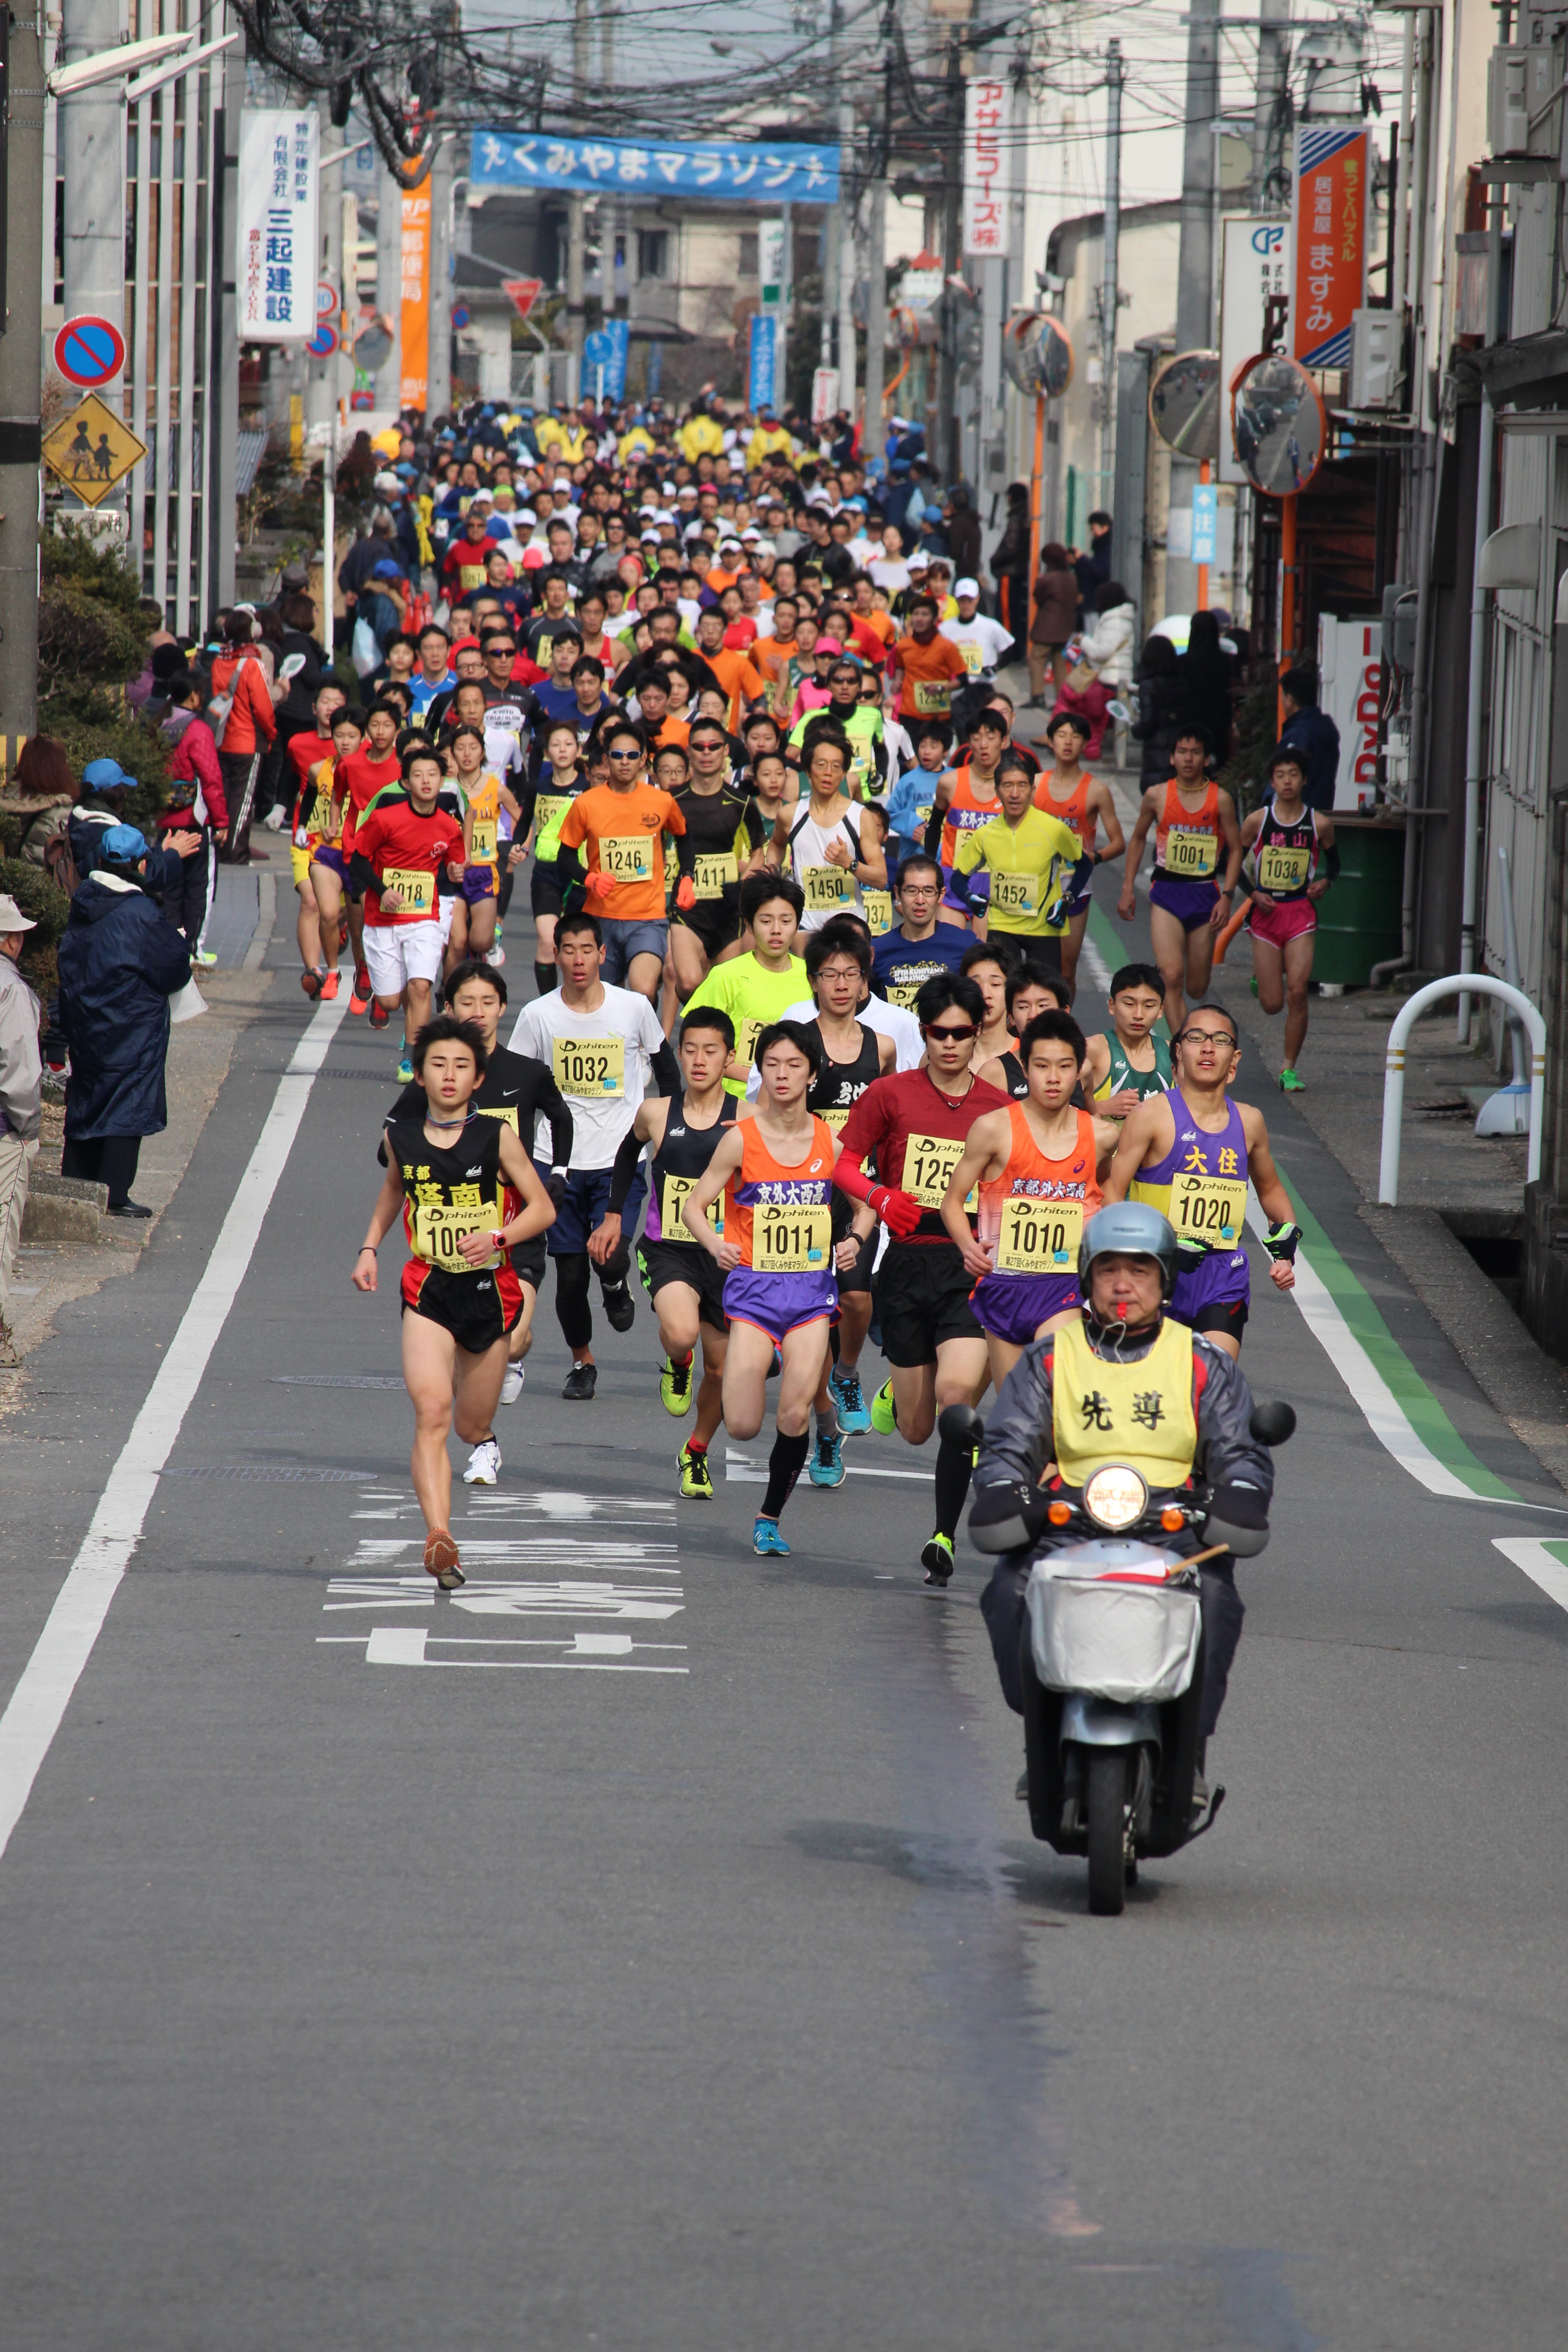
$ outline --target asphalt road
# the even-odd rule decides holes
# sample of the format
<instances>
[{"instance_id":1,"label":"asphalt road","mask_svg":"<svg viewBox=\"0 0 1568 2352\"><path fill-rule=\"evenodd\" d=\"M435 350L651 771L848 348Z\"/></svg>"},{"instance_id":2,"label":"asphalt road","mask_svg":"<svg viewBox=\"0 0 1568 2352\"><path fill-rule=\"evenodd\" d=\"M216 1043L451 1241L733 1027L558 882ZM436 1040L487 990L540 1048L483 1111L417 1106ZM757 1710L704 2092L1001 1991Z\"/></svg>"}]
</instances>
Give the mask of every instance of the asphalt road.
<instances>
[{"instance_id":1,"label":"asphalt road","mask_svg":"<svg viewBox=\"0 0 1568 2352\"><path fill-rule=\"evenodd\" d=\"M1087 1916L1083 1869L1031 1843L1013 1792L1022 1740L995 1688L969 1545L946 1596L920 1584L930 1493L898 1440L852 1440L847 1486L791 1503L789 1560L757 1562L747 1540L759 1490L733 1460L711 1506L679 1504L649 1313L623 1339L600 1330L597 1403L559 1402L566 1355L546 1301L522 1402L502 1413L503 1483L456 1521L473 1581L454 1601L420 1576L392 1286L367 1302L347 1282L370 1198L389 1049L343 1023L131 1562L1 1866L0 2289L6 2340L31 2352L498 2352L498 2347L979 2352L1008 2347L1556 2351L1568 2290L1561 2126L1568 2001L1562 1964L1568 1837L1555 1803L1568 1740L1568 1615L1493 1548L1493 1537L1552 1535L1568 1517L1430 1495L1388 1457L1294 1307L1260 1290L1244 1358L1258 1393L1289 1395L1303 1426L1281 1457L1273 1548L1240 1575L1248 1623L1210 1766L1230 1792L1212 1837L1143 1873L1121 1920ZM0 1694L21 1674L205 1260L309 1013L287 983L247 1033L183 1187L135 1276L65 1312L23 1418L0 1425ZM1349 1185L1276 1096L1279 1150L1471 1449L1525 1499L1559 1502L1354 1215Z\"/></svg>"}]
</instances>

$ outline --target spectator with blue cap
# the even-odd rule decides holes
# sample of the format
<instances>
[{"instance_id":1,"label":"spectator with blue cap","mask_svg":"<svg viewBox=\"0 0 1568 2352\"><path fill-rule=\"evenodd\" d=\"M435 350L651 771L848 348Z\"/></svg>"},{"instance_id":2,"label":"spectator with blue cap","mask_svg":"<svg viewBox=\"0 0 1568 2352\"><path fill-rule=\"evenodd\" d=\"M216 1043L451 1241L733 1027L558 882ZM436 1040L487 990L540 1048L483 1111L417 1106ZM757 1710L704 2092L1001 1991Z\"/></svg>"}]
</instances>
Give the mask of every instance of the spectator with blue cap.
<instances>
[{"instance_id":1,"label":"spectator with blue cap","mask_svg":"<svg viewBox=\"0 0 1568 2352\"><path fill-rule=\"evenodd\" d=\"M69 1048L61 1173L108 1186L110 1216L128 1221L145 1220L154 1213L131 1198L142 1139L167 1127L164 1068L171 1024L170 1000L189 983L192 964L184 938L162 914L147 880L148 844L137 827L117 823L103 830L97 846L98 863L72 898L70 916L58 948L58 1021Z\"/></svg>"}]
</instances>

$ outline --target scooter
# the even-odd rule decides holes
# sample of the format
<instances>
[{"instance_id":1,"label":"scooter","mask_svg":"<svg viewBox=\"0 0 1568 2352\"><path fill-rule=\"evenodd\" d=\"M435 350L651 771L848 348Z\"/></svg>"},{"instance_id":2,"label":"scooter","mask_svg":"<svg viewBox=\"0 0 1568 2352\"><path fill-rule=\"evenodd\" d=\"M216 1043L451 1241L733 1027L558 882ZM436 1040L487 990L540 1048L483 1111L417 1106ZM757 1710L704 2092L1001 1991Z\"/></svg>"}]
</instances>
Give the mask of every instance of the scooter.
<instances>
[{"instance_id":1,"label":"scooter","mask_svg":"<svg viewBox=\"0 0 1568 2352\"><path fill-rule=\"evenodd\" d=\"M1221 1786L1194 1811L1205 1654L1198 1565L1227 1549L1223 1544L1183 1557L1168 1539L1205 1523L1211 1500L1205 1486L1152 1506L1149 1486L1136 1467L1112 1461L1094 1470L1075 1499L1054 1498L1047 1513L1058 1544L1034 1559L1028 1578L1021 1660L1028 1806L1032 1833L1060 1853L1087 1856L1090 1912L1119 1916L1141 1859L1167 1856L1211 1827L1225 1796ZM1272 1449L1287 1442L1297 1423L1292 1407L1275 1402L1256 1406L1248 1423L1253 1439ZM972 1407L946 1407L938 1423L942 1438L956 1444L980 1442L984 1424Z\"/></svg>"}]
</instances>

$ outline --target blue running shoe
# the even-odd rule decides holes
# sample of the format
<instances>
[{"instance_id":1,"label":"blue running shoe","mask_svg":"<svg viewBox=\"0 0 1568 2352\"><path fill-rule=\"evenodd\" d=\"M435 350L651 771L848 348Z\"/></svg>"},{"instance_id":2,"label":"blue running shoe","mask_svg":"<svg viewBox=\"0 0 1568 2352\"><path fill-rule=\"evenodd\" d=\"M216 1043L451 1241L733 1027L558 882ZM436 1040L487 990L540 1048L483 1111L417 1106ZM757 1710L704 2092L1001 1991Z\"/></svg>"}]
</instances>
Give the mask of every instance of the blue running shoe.
<instances>
[{"instance_id":1,"label":"blue running shoe","mask_svg":"<svg viewBox=\"0 0 1568 2352\"><path fill-rule=\"evenodd\" d=\"M829 1385L843 1431L847 1433L860 1433L872 1426L870 1411L865 1401L858 1370L836 1365L830 1374Z\"/></svg>"},{"instance_id":2,"label":"blue running shoe","mask_svg":"<svg viewBox=\"0 0 1568 2352\"><path fill-rule=\"evenodd\" d=\"M790 1556L790 1547L784 1539L776 1520L758 1516L753 1531L753 1551L761 1556Z\"/></svg>"},{"instance_id":3,"label":"blue running shoe","mask_svg":"<svg viewBox=\"0 0 1568 2352\"><path fill-rule=\"evenodd\" d=\"M820 1487L837 1487L844 1482L847 1473L842 1460L843 1439L841 1433L831 1439L818 1438L808 1473L810 1483Z\"/></svg>"}]
</instances>

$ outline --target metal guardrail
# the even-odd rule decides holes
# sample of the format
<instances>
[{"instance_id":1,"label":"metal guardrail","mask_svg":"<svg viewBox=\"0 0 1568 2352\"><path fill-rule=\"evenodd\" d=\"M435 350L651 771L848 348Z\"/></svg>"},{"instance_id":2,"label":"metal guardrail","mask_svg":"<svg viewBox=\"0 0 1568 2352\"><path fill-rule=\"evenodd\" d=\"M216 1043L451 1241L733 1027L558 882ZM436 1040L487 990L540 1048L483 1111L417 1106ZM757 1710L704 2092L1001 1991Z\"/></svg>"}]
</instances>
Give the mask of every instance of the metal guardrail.
<instances>
[{"instance_id":1,"label":"metal guardrail","mask_svg":"<svg viewBox=\"0 0 1568 2352\"><path fill-rule=\"evenodd\" d=\"M1396 1205L1405 1083L1405 1046L1414 1024L1431 1004L1462 992L1496 997L1505 1003L1521 1019L1531 1045L1530 1099L1527 1181L1534 1182L1540 1178L1543 1114L1545 1030L1544 1017L1521 990L1489 974L1471 972L1437 979L1415 992L1403 1006L1391 1026L1386 1050L1379 1195L1380 1204Z\"/></svg>"}]
</instances>

